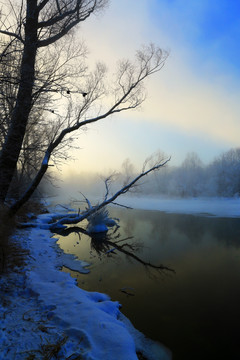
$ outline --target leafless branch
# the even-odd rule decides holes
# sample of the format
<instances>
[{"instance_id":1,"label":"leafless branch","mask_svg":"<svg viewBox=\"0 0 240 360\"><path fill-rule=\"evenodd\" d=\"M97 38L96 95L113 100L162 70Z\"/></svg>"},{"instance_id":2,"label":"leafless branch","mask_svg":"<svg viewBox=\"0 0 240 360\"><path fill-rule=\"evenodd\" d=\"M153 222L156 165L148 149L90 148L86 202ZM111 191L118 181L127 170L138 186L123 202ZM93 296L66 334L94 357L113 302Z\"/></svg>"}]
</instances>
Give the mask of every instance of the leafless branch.
<instances>
[{"instance_id":1,"label":"leafless branch","mask_svg":"<svg viewBox=\"0 0 240 360\"><path fill-rule=\"evenodd\" d=\"M129 70L129 64L125 69L127 79L125 82L127 87L120 86L119 90L120 94L116 101L109 109L95 117L89 118L82 120L81 119L86 110L87 111L104 92L104 87L102 86L102 82L105 72L105 68L101 66L98 66L95 74L93 74L92 81L92 88L87 98L76 114L75 120L71 121L70 117L67 123L67 127L63 128L58 134L58 132L61 127L61 121L56 127L56 132L52 138L52 140L47 149L41 166L32 184L22 198L11 207L11 212L15 212L21 206L22 202L29 198L36 188L47 170L50 158L56 149L63 144L63 142L67 135L71 134L87 125L104 119L115 113L131 109L137 107L141 101L141 90L140 93L140 100L138 100L138 90L145 78L161 68L166 58L160 50L151 45L137 53L137 61L135 73L127 71ZM142 177L148 174L149 171L143 171L136 180L125 186L121 191L121 193L125 193ZM163 165L156 165L151 168L151 171L156 170ZM107 197L109 192L107 187L107 194L105 197L105 202L108 202ZM110 202L114 201L119 195L117 195L111 199ZM125 76L124 72L121 72L121 77ZM71 115L68 112L67 117Z\"/></svg>"},{"instance_id":2,"label":"leafless branch","mask_svg":"<svg viewBox=\"0 0 240 360\"><path fill-rule=\"evenodd\" d=\"M80 222L89 217L101 209L112 203L120 196L128 192L131 188L135 184L142 178L146 176L150 173L158 170L166 165L170 160L170 158L169 158L164 161L143 172L142 172L137 176L130 182L115 193L115 194L108 198L105 198L101 203L94 206L89 207L87 210L79 214L61 215L59 215L58 220L57 222L49 226L52 229L64 227L63 224L76 224Z\"/></svg>"},{"instance_id":3,"label":"leafless branch","mask_svg":"<svg viewBox=\"0 0 240 360\"><path fill-rule=\"evenodd\" d=\"M42 20L39 21L38 26L39 30L39 34L44 34L41 39L38 40L38 47L42 47L47 46L57 41L70 32L77 25L81 22L85 21L91 14L103 9L107 4L107 0L74 0L60 1L62 0L51 1L43 0L38 6L38 11Z\"/></svg>"}]
</instances>

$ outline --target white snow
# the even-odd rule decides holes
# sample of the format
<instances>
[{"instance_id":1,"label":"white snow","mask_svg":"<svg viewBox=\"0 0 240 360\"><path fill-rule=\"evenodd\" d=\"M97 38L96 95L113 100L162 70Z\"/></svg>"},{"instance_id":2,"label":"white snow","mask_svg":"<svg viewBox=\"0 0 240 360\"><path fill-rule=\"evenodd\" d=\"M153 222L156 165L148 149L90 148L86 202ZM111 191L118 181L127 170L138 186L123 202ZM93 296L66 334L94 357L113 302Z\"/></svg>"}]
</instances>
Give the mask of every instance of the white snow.
<instances>
[{"instance_id":1,"label":"white snow","mask_svg":"<svg viewBox=\"0 0 240 360\"><path fill-rule=\"evenodd\" d=\"M89 232L90 233L103 233L108 231L108 228L106 224L102 223L103 224L97 224L93 226L88 226L87 229Z\"/></svg>"},{"instance_id":2,"label":"white snow","mask_svg":"<svg viewBox=\"0 0 240 360\"><path fill-rule=\"evenodd\" d=\"M0 360L20 360L29 358L44 359L43 351L53 351L53 344L60 343L57 359L78 358L96 360L134 360L138 359L136 352L140 351L148 360L164 360L171 359L170 352L159 344L148 339L133 327L129 320L119 311L120 306L118 302L113 302L107 295L95 292L87 292L77 287L75 281L69 274L59 271L60 267L64 265L74 270L87 272L87 264L76 260L73 256L64 254L57 246L49 231L42 228L47 216L38 216L39 227L22 231L16 236L16 241L21 241L22 247L30 251L24 269L17 269L13 272L2 277L0 281L2 301L0 301L1 320L0 325ZM48 359L56 358L53 356Z\"/></svg>"},{"instance_id":3,"label":"white snow","mask_svg":"<svg viewBox=\"0 0 240 360\"><path fill-rule=\"evenodd\" d=\"M156 210L163 211L168 213L172 213L191 214L208 216L225 217L240 217L240 197L232 198L213 198L209 197L203 198L171 198L155 196L127 196L123 196L119 199L119 203L126 206L132 207L136 209L151 210Z\"/></svg>"},{"instance_id":4,"label":"white snow","mask_svg":"<svg viewBox=\"0 0 240 360\"><path fill-rule=\"evenodd\" d=\"M115 220L109 217L109 213L106 207L104 207L102 208L90 216L87 220L88 220L87 231L90 233L103 233L108 231L108 227L118 226L116 221L114 221L119 219L115 219Z\"/></svg>"}]
</instances>

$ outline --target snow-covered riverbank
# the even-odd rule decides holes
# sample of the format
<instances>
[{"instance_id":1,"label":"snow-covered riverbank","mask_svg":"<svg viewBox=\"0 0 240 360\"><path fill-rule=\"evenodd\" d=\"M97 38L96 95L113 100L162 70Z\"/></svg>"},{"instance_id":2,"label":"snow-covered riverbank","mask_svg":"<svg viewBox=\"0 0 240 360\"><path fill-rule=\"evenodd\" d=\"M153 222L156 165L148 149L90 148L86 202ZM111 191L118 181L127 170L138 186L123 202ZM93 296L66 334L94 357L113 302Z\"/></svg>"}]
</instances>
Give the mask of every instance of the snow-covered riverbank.
<instances>
[{"instance_id":1,"label":"snow-covered riverbank","mask_svg":"<svg viewBox=\"0 0 240 360\"><path fill-rule=\"evenodd\" d=\"M111 301L107 295L95 292L87 292L77 287L74 279L59 269L64 265L79 272L88 272L87 264L76 260L70 255L63 254L57 246L49 231L43 229L43 225L49 215L40 215L37 220L39 226L35 228L18 231L14 237L16 242L29 251L23 268L15 268L13 272L6 274L0 278L0 293L1 297L0 308L0 360L37 359L43 359L47 355L49 359L54 359L56 354L58 359L99 359L113 360L137 359L140 353L147 359L170 359L171 355L164 347L147 339L131 325L130 321L121 313L119 303ZM156 210L174 213L197 214L205 216L232 217L240 217L240 199L213 198L189 199L173 199L150 197L131 197L121 197L120 203L137 209Z\"/></svg>"},{"instance_id":2,"label":"snow-covered riverbank","mask_svg":"<svg viewBox=\"0 0 240 360\"><path fill-rule=\"evenodd\" d=\"M61 253L49 231L37 227L30 230L23 230L15 235L15 241L20 243L22 247L29 250L24 269L18 269L0 279L1 295L0 310L1 314L0 331L0 360L37 359L43 359L47 353L50 359L54 359L56 354L58 359L79 359L134 360L139 358L137 354L141 353L147 359L156 359L163 360L171 358L170 353L162 346L147 339L133 327L129 320L120 311L118 302L112 302L107 295L95 292L87 292L77 287L75 281L69 275L59 270L63 264L73 269L87 273L87 264L74 260L71 256ZM44 214L38 218L39 224L44 220Z\"/></svg>"}]
</instances>

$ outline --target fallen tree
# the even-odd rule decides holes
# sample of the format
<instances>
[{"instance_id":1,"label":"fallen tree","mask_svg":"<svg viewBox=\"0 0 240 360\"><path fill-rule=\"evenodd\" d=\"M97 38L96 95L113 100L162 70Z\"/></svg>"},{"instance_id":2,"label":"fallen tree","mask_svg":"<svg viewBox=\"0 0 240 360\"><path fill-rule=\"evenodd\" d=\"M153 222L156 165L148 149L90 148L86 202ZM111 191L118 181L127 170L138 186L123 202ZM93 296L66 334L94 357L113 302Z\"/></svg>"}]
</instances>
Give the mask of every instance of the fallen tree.
<instances>
[{"instance_id":1,"label":"fallen tree","mask_svg":"<svg viewBox=\"0 0 240 360\"><path fill-rule=\"evenodd\" d=\"M79 208L78 211L74 213L62 214L59 213L55 214L46 214L45 219L45 223L40 225L40 226L53 231L61 229L66 229L67 225L74 224L78 224L84 220L89 218L110 204L116 204L115 200L122 195L125 194L135 187L140 180L145 177L152 172L157 171L164 167L170 161L170 158L162 159L149 168L146 169L149 163L150 159L146 161L140 174L133 179L112 195L110 195L110 191L109 186L111 178L112 177L108 177L105 181L105 186L106 190L105 195L103 201L93 206L90 201L84 196L87 206L82 212ZM106 218L103 223L107 226L102 230L106 232L108 224L113 225L110 221L108 221L112 219ZM40 224L34 223L29 223L24 226L37 226Z\"/></svg>"}]
</instances>

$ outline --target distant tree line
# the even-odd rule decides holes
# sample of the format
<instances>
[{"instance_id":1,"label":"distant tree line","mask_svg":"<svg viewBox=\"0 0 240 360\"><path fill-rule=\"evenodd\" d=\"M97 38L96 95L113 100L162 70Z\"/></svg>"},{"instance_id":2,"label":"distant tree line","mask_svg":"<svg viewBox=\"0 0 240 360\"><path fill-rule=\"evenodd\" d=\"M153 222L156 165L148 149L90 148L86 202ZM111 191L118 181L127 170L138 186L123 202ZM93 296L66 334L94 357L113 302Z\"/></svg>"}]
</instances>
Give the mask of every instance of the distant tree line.
<instances>
[{"instance_id":1,"label":"distant tree line","mask_svg":"<svg viewBox=\"0 0 240 360\"><path fill-rule=\"evenodd\" d=\"M193 152L188 153L180 166L173 166L169 165L165 167L159 172L152 173L148 176L148 180L143 182L140 187L135 188L135 192L143 192L146 194L158 194L170 196L185 197L213 196L228 197L240 196L240 148L235 148L223 153L214 159L211 163L207 164L203 163L197 153ZM136 173L134 166L128 158L123 162L121 174L117 180L121 182L123 179L133 177ZM167 157L163 153L159 152L158 157L162 158Z\"/></svg>"},{"instance_id":2,"label":"distant tree line","mask_svg":"<svg viewBox=\"0 0 240 360\"><path fill-rule=\"evenodd\" d=\"M162 167L160 172L152 172L137 185L130 190L133 195L143 194L154 195L162 195L170 197L180 197L184 198L189 197L236 197L240 196L240 148L235 148L223 153L217 157L209 164L204 164L196 152L189 152L180 166L171 166L169 161L167 166ZM119 186L123 186L137 176L138 172L133 163L132 163L129 158L125 159L119 172L112 173L109 177L106 173L103 177L98 174L82 174L66 181L66 185L70 186L68 191L77 192L81 188L83 192L94 198L104 191L104 181L99 182L99 178L103 180L107 178L111 179L111 192L114 192ZM150 166L154 166L154 163L159 163L168 157L163 152L158 152L146 160Z\"/></svg>"},{"instance_id":3,"label":"distant tree line","mask_svg":"<svg viewBox=\"0 0 240 360\"><path fill-rule=\"evenodd\" d=\"M149 182L143 185L145 191L149 193L158 193L171 196L188 197L210 196L214 197L215 196L227 197L240 196L240 148L236 148L228 151L215 158L212 162L206 165L204 164L196 153L188 153L185 159L180 166L176 167L167 166L161 172L152 174Z\"/></svg>"}]
</instances>

